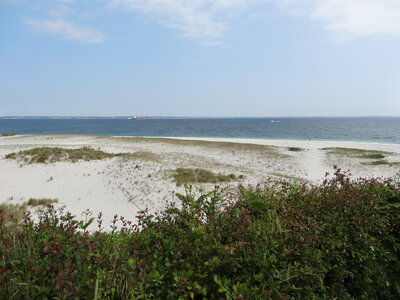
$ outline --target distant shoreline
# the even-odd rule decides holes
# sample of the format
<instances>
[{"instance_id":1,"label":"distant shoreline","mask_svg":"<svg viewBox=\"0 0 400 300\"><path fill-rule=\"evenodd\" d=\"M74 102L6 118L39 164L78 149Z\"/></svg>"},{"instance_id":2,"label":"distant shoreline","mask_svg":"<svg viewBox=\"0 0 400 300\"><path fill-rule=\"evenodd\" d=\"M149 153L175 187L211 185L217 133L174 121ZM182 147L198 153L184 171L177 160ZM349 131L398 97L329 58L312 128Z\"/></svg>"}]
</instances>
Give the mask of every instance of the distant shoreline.
<instances>
[{"instance_id":1,"label":"distant shoreline","mask_svg":"<svg viewBox=\"0 0 400 300\"><path fill-rule=\"evenodd\" d=\"M356 118L363 119L374 119L396 118L400 118L400 116L155 116L139 115L144 117L149 120L156 119L305 119L303 118L312 119L352 119ZM0 119L16 119L29 120L42 119L46 120L69 119L129 119L133 116L0 116Z\"/></svg>"},{"instance_id":2,"label":"distant shoreline","mask_svg":"<svg viewBox=\"0 0 400 300\"><path fill-rule=\"evenodd\" d=\"M188 140L206 141L213 142L227 142L249 144L268 145L285 146L289 144L292 145L296 144L303 145L304 141L311 145L314 143L323 143L335 145L339 144L348 145L350 144L355 145L355 144L360 145L385 145L389 146L398 145L400 148L400 143L382 143L378 142L358 141L339 141L335 140L301 139L288 139L276 138L278 139L270 138L242 138L220 137L187 137L165 136L111 136L114 137L141 138L167 139Z\"/></svg>"},{"instance_id":3,"label":"distant shoreline","mask_svg":"<svg viewBox=\"0 0 400 300\"><path fill-rule=\"evenodd\" d=\"M152 136L130 135L107 135L85 134L17 134L12 137L47 136L60 136L71 137L76 136L99 137L130 138L156 139L189 140L198 141L221 142L226 142L246 144L269 145L275 145L277 146L290 144L292 145L297 144L301 145L305 142L309 143L310 146L314 144L322 144L320 143L335 145L339 144L343 146L350 145L368 146L373 145L380 146L378 145L387 146L400 146L400 143L390 143L366 141L346 141L342 140L312 139L305 139L263 138L227 137L211 137L169 136Z\"/></svg>"}]
</instances>

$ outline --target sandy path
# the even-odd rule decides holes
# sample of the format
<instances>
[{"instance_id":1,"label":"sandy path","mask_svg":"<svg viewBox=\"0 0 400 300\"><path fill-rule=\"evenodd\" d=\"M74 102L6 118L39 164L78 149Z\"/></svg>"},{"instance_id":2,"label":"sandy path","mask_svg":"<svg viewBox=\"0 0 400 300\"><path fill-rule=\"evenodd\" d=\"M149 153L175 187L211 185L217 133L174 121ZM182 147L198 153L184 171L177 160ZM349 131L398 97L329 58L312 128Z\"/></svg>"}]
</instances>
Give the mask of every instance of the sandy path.
<instances>
[{"instance_id":1,"label":"sandy path","mask_svg":"<svg viewBox=\"0 0 400 300\"><path fill-rule=\"evenodd\" d=\"M327 166L326 159L326 154L320 150L316 149L308 149L310 150L304 151L304 155L300 159L306 175L305 177L313 182L317 182L324 178L325 174L329 169L330 166Z\"/></svg>"}]
</instances>

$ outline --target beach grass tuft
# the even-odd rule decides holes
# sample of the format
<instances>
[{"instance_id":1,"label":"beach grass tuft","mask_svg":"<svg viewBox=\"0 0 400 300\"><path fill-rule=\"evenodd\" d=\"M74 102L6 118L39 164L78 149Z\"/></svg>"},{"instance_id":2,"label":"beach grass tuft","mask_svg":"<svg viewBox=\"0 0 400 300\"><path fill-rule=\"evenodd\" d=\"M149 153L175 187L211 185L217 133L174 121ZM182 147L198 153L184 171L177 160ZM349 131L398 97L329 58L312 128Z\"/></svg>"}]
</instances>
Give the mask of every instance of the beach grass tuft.
<instances>
[{"instance_id":1,"label":"beach grass tuft","mask_svg":"<svg viewBox=\"0 0 400 300\"><path fill-rule=\"evenodd\" d=\"M304 151L304 149L299 147L289 147L288 150L294 152L299 152Z\"/></svg>"},{"instance_id":2,"label":"beach grass tuft","mask_svg":"<svg viewBox=\"0 0 400 300\"><path fill-rule=\"evenodd\" d=\"M176 182L178 186L185 184L202 183L218 183L227 182L244 178L243 175L235 176L237 175L231 174L225 175L221 174L217 174L208 170L197 168L193 169L189 168L177 168L173 173L173 177Z\"/></svg>"},{"instance_id":3,"label":"beach grass tuft","mask_svg":"<svg viewBox=\"0 0 400 300\"><path fill-rule=\"evenodd\" d=\"M372 154L367 154L360 156L360 158L371 159L381 159L385 158L385 155L384 155L380 153L370 153Z\"/></svg>"},{"instance_id":4,"label":"beach grass tuft","mask_svg":"<svg viewBox=\"0 0 400 300\"><path fill-rule=\"evenodd\" d=\"M1 210L4 217L4 222L5 222L7 226L14 225L20 222L24 217L27 209L27 205L26 203L18 204L5 203L1 203L0 206L0 212Z\"/></svg>"},{"instance_id":5,"label":"beach grass tuft","mask_svg":"<svg viewBox=\"0 0 400 300\"><path fill-rule=\"evenodd\" d=\"M44 198L38 199L34 198L30 198L27 203L28 206L44 206L57 203L58 201L58 199L52 199Z\"/></svg>"}]
</instances>

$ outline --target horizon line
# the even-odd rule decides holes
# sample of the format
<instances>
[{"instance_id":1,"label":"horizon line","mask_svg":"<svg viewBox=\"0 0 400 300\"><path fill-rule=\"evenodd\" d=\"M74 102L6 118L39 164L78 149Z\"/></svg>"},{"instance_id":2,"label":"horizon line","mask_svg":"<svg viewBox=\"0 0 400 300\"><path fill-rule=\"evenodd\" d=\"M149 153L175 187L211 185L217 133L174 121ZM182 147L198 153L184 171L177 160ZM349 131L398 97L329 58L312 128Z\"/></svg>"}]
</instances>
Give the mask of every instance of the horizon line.
<instances>
[{"instance_id":1,"label":"horizon line","mask_svg":"<svg viewBox=\"0 0 400 300\"><path fill-rule=\"evenodd\" d=\"M182 116L159 115L136 115L138 116L148 118L168 118L172 119L174 118L199 119L203 118L212 119L219 119L242 118L251 118L255 119L266 118L396 118L400 117L400 115L336 115L310 115L290 116L286 116L282 115L278 116L188 116L180 115ZM108 116L102 115L91 116L87 115L7 115L3 116L0 116L0 119L25 118L130 118L134 115L112 115Z\"/></svg>"}]
</instances>

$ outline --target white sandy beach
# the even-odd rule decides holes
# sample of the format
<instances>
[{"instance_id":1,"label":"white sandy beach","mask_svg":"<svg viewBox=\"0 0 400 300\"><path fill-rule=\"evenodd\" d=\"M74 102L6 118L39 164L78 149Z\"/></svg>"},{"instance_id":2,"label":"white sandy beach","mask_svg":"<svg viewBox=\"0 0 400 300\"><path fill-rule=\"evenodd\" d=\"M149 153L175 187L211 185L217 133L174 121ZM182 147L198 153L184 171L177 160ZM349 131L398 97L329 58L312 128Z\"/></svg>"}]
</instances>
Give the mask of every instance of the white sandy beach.
<instances>
[{"instance_id":1,"label":"white sandy beach","mask_svg":"<svg viewBox=\"0 0 400 300\"><path fill-rule=\"evenodd\" d=\"M16 204L25 202L32 198L54 198L59 200L58 206L63 206L77 216L87 209L92 211L94 215L102 211L105 220L111 220L115 214L133 219L137 211L146 207L153 211L162 209L167 201L174 200L175 192L184 192L184 187L177 187L171 176L171 172L178 167L191 168L203 168L217 173L243 175L244 179L230 183L232 185L244 185L261 183L271 177L278 178L301 178L314 183L321 181L326 172L332 172L334 164L350 172L356 177L392 177L399 173L400 167L400 145L346 142L282 140L199 138L146 138L67 135L27 135L0 138L0 202ZM119 157L95 161L61 162L46 164L25 164L21 162L4 158L5 154L43 146L75 149L86 146L112 153L128 152L132 153L143 152L147 154L142 158L135 159ZM387 152L384 159L395 164L375 165L368 165L369 160L328 153L324 148L330 147L351 148L382 151ZM288 147L298 147L304 150L299 152L289 151ZM197 185L207 189L213 188L214 184Z\"/></svg>"}]
</instances>

